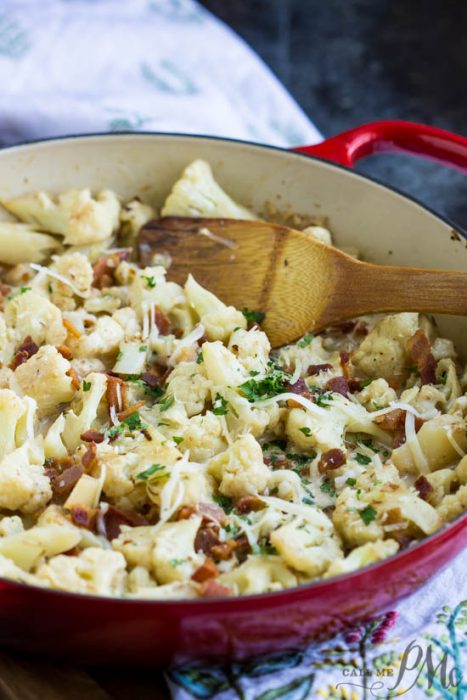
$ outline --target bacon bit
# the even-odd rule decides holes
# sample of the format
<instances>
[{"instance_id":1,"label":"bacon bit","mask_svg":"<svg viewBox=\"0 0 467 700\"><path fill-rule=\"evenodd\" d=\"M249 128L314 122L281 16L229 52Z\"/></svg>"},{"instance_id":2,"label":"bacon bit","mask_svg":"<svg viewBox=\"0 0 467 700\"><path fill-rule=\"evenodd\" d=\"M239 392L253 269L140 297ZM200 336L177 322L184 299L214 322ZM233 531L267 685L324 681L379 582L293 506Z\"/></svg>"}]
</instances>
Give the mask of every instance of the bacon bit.
<instances>
[{"instance_id":1,"label":"bacon bit","mask_svg":"<svg viewBox=\"0 0 467 700\"><path fill-rule=\"evenodd\" d=\"M64 555L67 556L77 556L80 554L80 550L78 546L76 546L72 548L61 553Z\"/></svg>"},{"instance_id":2,"label":"bacon bit","mask_svg":"<svg viewBox=\"0 0 467 700\"><path fill-rule=\"evenodd\" d=\"M118 537L122 525L128 525L132 527L148 525L147 519L137 512L130 510L118 508L112 505L109 505L107 510L103 515L105 535L108 540L112 540Z\"/></svg>"},{"instance_id":3,"label":"bacon bit","mask_svg":"<svg viewBox=\"0 0 467 700\"><path fill-rule=\"evenodd\" d=\"M182 506L177 515L177 520L181 520L188 519L193 515L196 513L196 508L193 506L187 505L183 505L185 506Z\"/></svg>"},{"instance_id":4,"label":"bacon bit","mask_svg":"<svg viewBox=\"0 0 467 700\"><path fill-rule=\"evenodd\" d=\"M82 465L87 472L90 469L97 457L96 446L95 442L91 442L87 450L83 455L81 459Z\"/></svg>"},{"instance_id":5,"label":"bacon bit","mask_svg":"<svg viewBox=\"0 0 467 700\"><path fill-rule=\"evenodd\" d=\"M11 291L11 287L7 285L2 282L0 282L0 295L5 296L7 296Z\"/></svg>"},{"instance_id":6,"label":"bacon bit","mask_svg":"<svg viewBox=\"0 0 467 700\"><path fill-rule=\"evenodd\" d=\"M202 525L198 531L195 538L194 547L196 552L201 551L206 555L210 555L212 546L220 544L220 541L218 535L218 528L212 525Z\"/></svg>"},{"instance_id":7,"label":"bacon bit","mask_svg":"<svg viewBox=\"0 0 467 700\"><path fill-rule=\"evenodd\" d=\"M374 418L374 423L383 429L393 433L393 450L405 442L405 422L407 410L402 409L394 409L394 410ZM415 431L418 432L424 421L418 417L415 417Z\"/></svg>"},{"instance_id":8,"label":"bacon bit","mask_svg":"<svg viewBox=\"0 0 467 700\"><path fill-rule=\"evenodd\" d=\"M309 400L313 400L313 395L308 386L303 378L299 378L293 385L289 383L284 390L299 395L303 396ZM300 404L291 400L287 403L292 403L296 406L303 408Z\"/></svg>"},{"instance_id":9,"label":"bacon bit","mask_svg":"<svg viewBox=\"0 0 467 700\"><path fill-rule=\"evenodd\" d=\"M318 469L320 473L324 474L331 470L336 469L342 466L346 461L346 456L343 451L337 448L333 448L323 453L318 463Z\"/></svg>"},{"instance_id":10,"label":"bacon bit","mask_svg":"<svg viewBox=\"0 0 467 700\"><path fill-rule=\"evenodd\" d=\"M428 337L422 329L418 329L414 335L408 340L407 345L408 353L411 359L416 365L420 375L423 384L432 383L436 383L436 362L431 352L431 347Z\"/></svg>"},{"instance_id":11,"label":"bacon bit","mask_svg":"<svg viewBox=\"0 0 467 700\"><path fill-rule=\"evenodd\" d=\"M270 455L263 456L263 460L266 465L274 467L279 467L285 469L290 468L290 462L284 454L280 453L281 454L274 454L274 460ZM303 408L302 406L299 407Z\"/></svg>"},{"instance_id":12,"label":"bacon bit","mask_svg":"<svg viewBox=\"0 0 467 700\"><path fill-rule=\"evenodd\" d=\"M242 514L246 514L250 512L256 512L264 509L267 505L259 497L250 495L241 497L237 500L235 504L235 508L238 512Z\"/></svg>"},{"instance_id":13,"label":"bacon bit","mask_svg":"<svg viewBox=\"0 0 467 700\"><path fill-rule=\"evenodd\" d=\"M89 530L95 530L97 515L97 509L90 508L84 505L73 505L71 508L71 518L73 523L78 526L83 527Z\"/></svg>"},{"instance_id":14,"label":"bacon bit","mask_svg":"<svg viewBox=\"0 0 467 700\"><path fill-rule=\"evenodd\" d=\"M223 597L231 595L231 590L226 586L222 584L215 579L210 578L200 584L200 595L203 597Z\"/></svg>"},{"instance_id":15,"label":"bacon bit","mask_svg":"<svg viewBox=\"0 0 467 700\"><path fill-rule=\"evenodd\" d=\"M65 318L63 318L62 321L63 325L67 331L69 335L73 336L74 338L78 338L82 335L81 334L80 332L72 322Z\"/></svg>"},{"instance_id":16,"label":"bacon bit","mask_svg":"<svg viewBox=\"0 0 467 700\"><path fill-rule=\"evenodd\" d=\"M83 474L84 473L83 466L76 464L73 465L62 472L53 474L49 476L53 492L57 494L67 494L74 486Z\"/></svg>"},{"instance_id":17,"label":"bacon bit","mask_svg":"<svg viewBox=\"0 0 467 700\"><path fill-rule=\"evenodd\" d=\"M115 272L120 262L129 260L131 256L131 249L119 251L99 259L93 268L93 286L99 289L111 286L115 283Z\"/></svg>"},{"instance_id":18,"label":"bacon bit","mask_svg":"<svg viewBox=\"0 0 467 700\"><path fill-rule=\"evenodd\" d=\"M145 401L144 400L140 400L134 404L130 407L118 413L117 416L120 421L122 421L128 417L129 416L138 411L141 407L145 405Z\"/></svg>"},{"instance_id":19,"label":"bacon bit","mask_svg":"<svg viewBox=\"0 0 467 700\"><path fill-rule=\"evenodd\" d=\"M225 561L231 558L235 549L237 548L237 544L235 540L229 540L216 545L212 546L210 552L211 556L216 560L220 560Z\"/></svg>"},{"instance_id":20,"label":"bacon bit","mask_svg":"<svg viewBox=\"0 0 467 700\"><path fill-rule=\"evenodd\" d=\"M56 346L56 350L66 359L70 361L71 360L73 359L73 354L71 350L68 346L64 345L58 345L60 346Z\"/></svg>"},{"instance_id":21,"label":"bacon bit","mask_svg":"<svg viewBox=\"0 0 467 700\"><path fill-rule=\"evenodd\" d=\"M171 328L171 324L169 319L165 313L155 304L154 311L154 320L157 327L161 335L169 335Z\"/></svg>"},{"instance_id":22,"label":"bacon bit","mask_svg":"<svg viewBox=\"0 0 467 700\"><path fill-rule=\"evenodd\" d=\"M112 407L114 408L116 413L121 412L127 409L127 383L118 377L108 375L106 389L106 399L108 404L109 414ZM120 392L118 392L117 386L120 386ZM121 400L121 406L119 402L119 393Z\"/></svg>"},{"instance_id":23,"label":"bacon bit","mask_svg":"<svg viewBox=\"0 0 467 700\"><path fill-rule=\"evenodd\" d=\"M405 549L413 542L413 538L400 531L391 532L391 538L395 540L399 545L401 550Z\"/></svg>"},{"instance_id":24,"label":"bacon bit","mask_svg":"<svg viewBox=\"0 0 467 700\"><path fill-rule=\"evenodd\" d=\"M161 383L160 378L159 376L150 372L145 372L141 374L141 380L151 388L155 388L160 387Z\"/></svg>"},{"instance_id":25,"label":"bacon bit","mask_svg":"<svg viewBox=\"0 0 467 700\"><path fill-rule=\"evenodd\" d=\"M340 362L342 369L344 377L348 379L351 377L352 371L351 373L350 357L349 353L345 351L341 351L339 354L340 358Z\"/></svg>"},{"instance_id":26,"label":"bacon bit","mask_svg":"<svg viewBox=\"0 0 467 700\"><path fill-rule=\"evenodd\" d=\"M67 370L65 374L71 378L72 386L76 391L80 388L81 384L79 377L76 371L73 367L72 367Z\"/></svg>"},{"instance_id":27,"label":"bacon bit","mask_svg":"<svg viewBox=\"0 0 467 700\"><path fill-rule=\"evenodd\" d=\"M152 437L146 428L143 428L140 432L144 435L145 439L149 441L152 441Z\"/></svg>"},{"instance_id":28,"label":"bacon bit","mask_svg":"<svg viewBox=\"0 0 467 700\"><path fill-rule=\"evenodd\" d=\"M400 509L396 507L397 508L392 508L386 511L386 518L384 521L384 525L400 523L404 520Z\"/></svg>"},{"instance_id":29,"label":"bacon bit","mask_svg":"<svg viewBox=\"0 0 467 700\"><path fill-rule=\"evenodd\" d=\"M105 434L96 430L90 429L81 434L80 439L85 442L102 443L105 438Z\"/></svg>"},{"instance_id":30,"label":"bacon bit","mask_svg":"<svg viewBox=\"0 0 467 700\"><path fill-rule=\"evenodd\" d=\"M342 376L343 377L334 377L328 380L325 386L326 390L334 392L342 395L346 397L350 392L349 386L348 382L346 378Z\"/></svg>"},{"instance_id":31,"label":"bacon bit","mask_svg":"<svg viewBox=\"0 0 467 700\"><path fill-rule=\"evenodd\" d=\"M208 337L207 337L206 333L202 333L204 334L197 340L198 347L199 345L201 347L204 343L209 341ZM238 346L237 349L238 351Z\"/></svg>"},{"instance_id":32,"label":"bacon bit","mask_svg":"<svg viewBox=\"0 0 467 700\"><path fill-rule=\"evenodd\" d=\"M223 525L228 523L228 519L224 510L219 506L215 504L205 503L199 502L196 507L196 512L201 515L204 519L212 521Z\"/></svg>"},{"instance_id":33,"label":"bacon bit","mask_svg":"<svg viewBox=\"0 0 467 700\"><path fill-rule=\"evenodd\" d=\"M210 579L216 578L219 573L216 565L211 558L207 557L202 565L192 574L191 579L199 583L202 583Z\"/></svg>"},{"instance_id":34,"label":"bacon bit","mask_svg":"<svg viewBox=\"0 0 467 700\"><path fill-rule=\"evenodd\" d=\"M329 371L327 370L332 370L332 365L328 363L324 363L322 364L310 365L308 368L307 372L307 376L315 376L322 372Z\"/></svg>"},{"instance_id":35,"label":"bacon bit","mask_svg":"<svg viewBox=\"0 0 467 700\"><path fill-rule=\"evenodd\" d=\"M180 339L183 337L183 329L179 328L173 328L172 331L175 337L175 338Z\"/></svg>"},{"instance_id":36,"label":"bacon bit","mask_svg":"<svg viewBox=\"0 0 467 700\"><path fill-rule=\"evenodd\" d=\"M356 379L352 378L348 380L349 390L351 394L356 393L362 390L362 382L365 380Z\"/></svg>"},{"instance_id":37,"label":"bacon bit","mask_svg":"<svg viewBox=\"0 0 467 700\"><path fill-rule=\"evenodd\" d=\"M22 342L18 348L16 353L8 367L14 371L17 367L27 361L31 357L37 353L39 349L38 345L34 342L31 336L27 336Z\"/></svg>"},{"instance_id":38,"label":"bacon bit","mask_svg":"<svg viewBox=\"0 0 467 700\"><path fill-rule=\"evenodd\" d=\"M237 559L239 563L243 563L251 552L251 547L248 540L247 535L243 534L235 538L235 548L234 552Z\"/></svg>"},{"instance_id":39,"label":"bacon bit","mask_svg":"<svg viewBox=\"0 0 467 700\"><path fill-rule=\"evenodd\" d=\"M172 372L174 368L170 367L167 367L161 377L161 382L163 386L168 380L168 379Z\"/></svg>"},{"instance_id":40,"label":"bacon bit","mask_svg":"<svg viewBox=\"0 0 467 700\"><path fill-rule=\"evenodd\" d=\"M364 321L359 321L356 326L354 331L355 335L366 336L369 332L369 328L368 324Z\"/></svg>"},{"instance_id":41,"label":"bacon bit","mask_svg":"<svg viewBox=\"0 0 467 700\"><path fill-rule=\"evenodd\" d=\"M334 327L344 334L347 334L352 332L355 328L358 322L354 321L347 321L339 324L336 324Z\"/></svg>"},{"instance_id":42,"label":"bacon bit","mask_svg":"<svg viewBox=\"0 0 467 700\"><path fill-rule=\"evenodd\" d=\"M425 501L428 501L430 497L434 490L431 484L423 474L415 481L414 485L417 490L419 494L419 497Z\"/></svg>"}]
</instances>

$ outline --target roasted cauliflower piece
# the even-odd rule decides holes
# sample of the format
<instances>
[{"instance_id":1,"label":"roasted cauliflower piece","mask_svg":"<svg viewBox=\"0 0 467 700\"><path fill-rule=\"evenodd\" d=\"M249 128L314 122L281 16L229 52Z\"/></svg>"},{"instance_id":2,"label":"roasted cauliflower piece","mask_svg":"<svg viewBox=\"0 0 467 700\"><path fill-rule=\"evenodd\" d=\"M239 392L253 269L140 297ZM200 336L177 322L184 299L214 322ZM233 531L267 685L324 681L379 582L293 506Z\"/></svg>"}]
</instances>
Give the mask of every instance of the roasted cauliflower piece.
<instances>
[{"instance_id":1,"label":"roasted cauliflower piece","mask_svg":"<svg viewBox=\"0 0 467 700\"><path fill-rule=\"evenodd\" d=\"M204 556L196 552L194 546L196 534L201 524L202 519L197 516L192 518L175 522L165 523L154 536L154 542L152 552L152 568L157 581L162 584L171 582L188 580L194 572L203 562Z\"/></svg>"},{"instance_id":2,"label":"roasted cauliflower piece","mask_svg":"<svg viewBox=\"0 0 467 700\"><path fill-rule=\"evenodd\" d=\"M345 558L341 558L333 561L323 577L328 578L352 572L393 555L399 550L399 545L395 540L389 539L387 540L379 540L362 545L351 551Z\"/></svg>"},{"instance_id":3,"label":"roasted cauliflower piece","mask_svg":"<svg viewBox=\"0 0 467 700\"><path fill-rule=\"evenodd\" d=\"M0 554L10 559L18 566L25 570L29 571L39 565L44 558L48 558L69 550L78 545L81 538L79 531L54 525L36 526L18 533L0 538Z\"/></svg>"},{"instance_id":4,"label":"roasted cauliflower piece","mask_svg":"<svg viewBox=\"0 0 467 700\"><path fill-rule=\"evenodd\" d=\"M45 297L27 287L22 287L17 293L12 295L11 299L7 301L5 308L5 320L8 325L15 330L15 334L18 344L30 335L35 344L49 343L53 345L59 345L65 343L66 331L63 325L62 316L59 308Z\"/></svg>"},{"instance_id":5,"label":"roasted cauliflower piece","mask_svg":"<svg viewBox=\"0 0 467 700\"><path fill-rule=\"evenodd\" d=\"M124 591L125 579L125 559L121 553L90 546L77 556L69 556L60 555L53 558L39 567L36 573L38 579L45 582L52 588L88 594L108 596L122 595Z\"/></svg>"},{"instance_id":6,"label":"roasted cauliflower piece","mask_svg":"<svg viewBox=\"0 0 467 700\"><path fill-rule=\"evenodd\" d=\"M50 269L69 283L56 278L51 278L50 282L51 296L52 302L59 308L63 310L72 310L76 308L76 297L85 298L90 297L93 280L93 269L87 257L80 252L68 253L58 256L54 256Z\"/></svg>"},{"instance_id":7,"label":"roasted cauliflower piece","mask_svg":"<svg viewBox=\"0 0 467 700\"><path fill-rule=\"evenodd\" d=\"M43 345L38 352L15 370L14 382L22 395L28 395L36 401L38 409L38 415L42 417L54 413L59 404L71 402L75 392L70 372L71 364L52 345Z\"/></svg>"},{"instance_id":8,"label":"roasted cauliflower piece","mask_svg":"<svg viewBox=\"0 0 467 700\"><path fill-rule=\"evenodd\" d=\"M407 341L415 334L419 326L417 313L401 313L385 316L379 321L362 342L359 348L353 355L352 360L354 365L370 377L378 377L389 380L395 377L403 377L406 373L409 366L409 358L407 352Z\"/></svg>"},{"instance_id":9,"label":"roasted cauliflower piece","mask_svg":"<svg viewBox=\"0 0 467 700\"><path fill-rule=\"evenodd\" d=\"M264 463L261 447L252 435L246 435L239 438L224 452L210 459L208 463L208 471L219 482L219 490L223 495L231 497L239 497L243 495L261 493L266 488L269 475L269 469Z\"/></svg>"},{"instance_id":10,"label":"roasted cauliflower piece","mask_svg":"<svg viewBox=\"0 0 467 700\"><path fill-rule=\"evenodd\" d=\"M297 575L292 572L280 557L272 555L258 555L248 557L248 559L237 568L231 572L221 575L220 580L222 583L232 589L235 593L245 595L278 591L298 585Z\"/></svg>"},{"instance_id":11,"label":"roasted cauliflower piece","mask_svg":"<svg viewBox=\"0 0 467 700\"><path fill-rule=\"evenodd\" d=\"M20 263L42 263L53 252L57 250L60 246L60 242L51 236L43 233L39 233L34 225L14 222L0 221L0 262L9 265L16 265Z\"/></svg>"},{"instance_id":12,"label":"roasted cauliflower piece","mask_svg":"<svg viewBox=\"0 0 467 700\"><path fill-rule=\"evenodd\" d=\"M0 508L13 511L19 510L24 513L35 513L48 502L52 495L49 479L45 474L43 465L44 455L40 437L36 439L28 441L5 456L0 462Z\"/></svg>"},{"instance_id":13,"label":"roasted cauliflower piece","mask_svg":"<svg viewBox=\"0 0 467 700\"><path fill-rule=\"evenodd\" d=\"M227 306L214 295L197 283L191 274L190 274L185 285L185 292L189 303L199 317L207 336L210 341L220 341L227 342L235 328L246 329L246 320L243 314L232 306Z\"/></svg>"}]
</instances>

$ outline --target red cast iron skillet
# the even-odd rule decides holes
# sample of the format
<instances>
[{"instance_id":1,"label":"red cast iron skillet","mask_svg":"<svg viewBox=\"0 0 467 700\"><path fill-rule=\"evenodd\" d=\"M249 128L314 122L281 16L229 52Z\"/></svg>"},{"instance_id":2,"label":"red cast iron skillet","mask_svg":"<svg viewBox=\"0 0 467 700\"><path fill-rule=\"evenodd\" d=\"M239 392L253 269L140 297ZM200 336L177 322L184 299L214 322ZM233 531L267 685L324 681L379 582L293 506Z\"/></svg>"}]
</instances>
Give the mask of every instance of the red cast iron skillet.
<instances>
[{"instance_id":1,"label":"red cast iron skillet","mask_svg":"<svg viewBox=\"0 0 467 700\"><path fill-rule=\"evenodd\" d=\"M195 659L240 660L259 654L304 645L342 630L365 617L382 610L414 592L452 560L464 548L467 531L467 513L448 526L411 547L385 560L350 574L280 592L227 599L214 599L167 601L121 600L53 591L0 579L0 644L13 650L43 654L49 659L63 657L80 664L114 664L163 666ZM365 125L336 136L316 146L296 148L297 155L288 154L289 159L310 156L314 159L329 161L350 168L362 157L381 152L402 152L430 158L465 171L467 167L467 139L438 129L405 122L387 121ZM185 140L186 144L195 137L138 134L125 136L127 140L146 138ZM277 150L256 145L220 140L232 147ZM76 138L82 141L115 139L114 134ZM353 175L366 181L366 186L374 185L370 178Z\"/></svg>"}]
</instances>

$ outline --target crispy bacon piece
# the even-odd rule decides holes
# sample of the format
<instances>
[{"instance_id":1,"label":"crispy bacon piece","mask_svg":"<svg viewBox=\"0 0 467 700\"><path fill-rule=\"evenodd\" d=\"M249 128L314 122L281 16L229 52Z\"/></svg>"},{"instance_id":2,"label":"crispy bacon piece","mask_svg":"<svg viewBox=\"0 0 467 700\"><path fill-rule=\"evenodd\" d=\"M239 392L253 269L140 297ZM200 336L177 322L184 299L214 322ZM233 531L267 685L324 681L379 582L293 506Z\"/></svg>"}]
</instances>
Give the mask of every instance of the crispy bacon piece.
<instances>
[{"instance_id":1,"label":"crispy bacon piece","mask_svg":"<svg viewBox=\"0 0 467 700\"><path fill-rule=\"evenodd\" d=\"M330 370L332 370L332 365L328 363L324 363L322 364L310 365L307 370L307 376L315 376L323 372Z\"/></svg>"},{"instance_id":2,"label":"crispy bacon piece","mask_svg":"<svg viewBox=\"0 0 467 700\"><path fill-rule=\"evenodd\" d=\"M233 554L237 547L237 544L235 540L229 540L216 545L212 546L210 552L212 557L216 560L227 560L231 558Z\"/></svg>"},{"instance_id":3,"label":"crispy bacon piece","mask_svg":"<svg viewBox=\"0 0 467 700\"><path fill-rule=\"evenodd\" d=\"M57 351L66 359L70 361L71 360L73 359L73 354L71 350L68 346L64 345L58 345L60 346L56 346Z\"/></svg>"},{"instance_id":4,"label":"crispy bacon piece","mask_svg":"<svg viewBox=\"0 0 467 700\"><path fill-rule=\"evenodd\" d=\"M161 377L156 374L149 372L145 372L141 374L141 380L151 388L156 388L161 386Z\"/></svg>"},{"instance_id":5,"label":"crispy bacon piece","mask_svg":"<svg viewBox=\"0 0 467 700\"><path fill-rule=\"evenodd\" d=\"M131 249L119 251L107 256L105 256L99 259L93 268L93 286L99 289L106 287L113 286L115 283L115 271L119 264L124 260L128 261L131 256Z\"/></svg>"},{"instance_id":6,"label":"crispy bacon piece","mask_svg":"<svg viewBox=\"0 0 467 700\"><path fill-rule=\"evenodd\" d=\"M3 296L7 296L11 291L11 287L7 285L2 282L0 282L0 294Z\"/></svg>"},{"instance_id":7,"label":"crispy bacon piece","mask_svg":"<svg viewBox=\"0 0 467 700\"><path fill-rule=\"evenodd\" d=\"M429 481L428 481L424 475L420 475L417 479L414 484L414 485L418 492L421 499L428 501L430 497L433 492L433 487Z\"/></svg>"},{"instance_id":8,"label":"crispy bacon piece","mask_svg":"<svg viewBox=\"0 0 467 700\"><path fill-rule=\"evenodd\" d=\"M350 378L351 374L350 356L348 352L344 351L340 351L339 355L340 359L340 362L344 377L348 379Z\"/></svg>"},{"instance_id":9,"label":"crispy bacon piece","mask_svg":"<svg viewBox=\"0 0 467 700\"><path fill-rule=\"evenodd\" d=\"M213 578L209 578L203 582L200 586L200 595L203 597L223 597L231 595L230 589L226 586L222 584L217 580Z\"/></svg>"},{"instance_id":10,"label":"crispy bacon piece","mask_svg":"<svg viewBox=\"0 0 467 700\"><path fill-rule=\"evenodd\" d=\"M73 338L78 338L82 335L81 334L80 332L72 322L65 318L63 318L62 322L64 327L65 327L69 335L75 337Z\"/></svg>"},{"instance_id":11,"label":"crispy bacon piece","mask_svg":"<svg viewBox=\"0 0 467 700\"><path fill-rule=\"evenodd\" d=\"M98 444L103 442L105 438L105 434L96 430L90 429L81 434L80 439L85 442L97 443Z\"/></svg>"},{"instance_id":12,"label":"crispy bacon piece","mask_svg":"<svg viewBox=\"0 0 467 700\"><path fill-rule=\"evenodd\" d=\"M331 470L336 469L342 466L346 461L346 457L345 453L341 450L337 448L333 448L323 453L318 463L318 469L320 473L324 474Z\"/></svg>"},{"instance_id":13,"label":"crispy bacon piece","mask_svg":"<svg viewBox=\"0 0 467 700\"><path fill-rule=\"evenodd\" d=\"M202 524L197 533L195 538L194 547L197 552L201 551L208 556L211 554L211 548L216 545L220 544L220 540L218 534L218 528L210 524Z\"/></svg>"},{"instance_id":14,"label":"crispy bacon piece","mask_svg":"<svg viewBox=\"0 0 467 700\"><path fill-rule=\"evenodd\" d=\"M274 467L286 469L290 467L290 462L284 453L274 453L273 455L269 455L263 456L263 460L266 465Z\"/></svg>"},{"instance_id":15,"label":"crispy bacon piece","mask_svg":"<svg viewBox=\"0 0 467 700\"><path fill-rule=\"evenodd\" d=\"M16 353L8 367L14 371L17 367L27 361L31 357L38 352L39 348L37 344L33 340L31 336L27 336L22 342L18 348Z\"/></svg>"},{"instance_id":16,"label":"crispy bacon piece","mask_svg":"<svg viewBox=\"0 0 467 700\"><path fill-rule=\"evenodd\" d=\"M216 565L211 558L207 557L202 565L192 574L191 579L199 583L202 583L210 579L216 578L219 573Z\"/></svg>"},{"instance_id":17,"label":"crispy bacon piece","mask_svg":"<svg viewBox=\"0 0 467 700\"><path fill-rule=\"evenodd\" d=\"M334 377L328 380L325 386L326 390L341 394L346 397L350 392L348 380L343 376L341 377Z\"/></svg>"},{"instance_id":18,"label":"crispy bacon piece","mask_svg":"<svg viewBox=\"0 0 467 700\"><path fill-rule=\"evenodd\" d=\"M57 472L53 473L51 470L47 472L49 476L53 492L57 494L66 494L71 491L84 472L84 470L82 466L77 463L61 472Z\"/></svg>"},{"instance_id":19,"label":"crispy bacon piece","mask_svg":"<svg viewBox=\"0 0 467 700\"><path fill-rule=\"evenodd\" d=\"M146 518L137 512L130 510L118 508L110 504L103 516L105 535L108 540L112 540L118 537L122 525L128 525L133 527L145 525L149 525Z\"/></svg>"},{"instance_id":20,"label":"crispy bacon piece","mask_svg":"<svg viewBox=\"0 0 467 700\"><path fill-rule=\"evenodd\" d=\"M127 403L127 384L123 380L116 376L108 375L107 377L106 394L106 398L110 412L113 407L116 413L122 412L128 408Z\"/></svg>"},{"instance_id":21,"label":"crispy bacon piece","mask_svg":"<svg viewBox=\"0 0 467 700\"><path fill-rule=\"evenodd\" d=\"M284 390L288 392L300 395L310 400L313 400L313 395L308 386L303 378L299 378L294 384L287 384ZM303 408L299 403L289 399L286 404L290 407L294 407Z\"/></svg>"},{"instance_id":22,"label":"crispy bacon piece","mask_svg":"<svg viewBox=\"0 0 467 700\"><path fill-rule=\"evenodd\" d=\"M201 347L204 343L209 341L208 337L207 337L206 333L202 333L204 334L197 340L198 347L199 345ZM238 346L237 349L238 351Z\"/></svg>"},{"instance_id":23,"label":"crispy bacon piece","mask_svg":"<svg viewBox=\"0 0 467 700\"><path fill-rule=\"evenodd\" d=\"M362 382L363 380L353 378L349 378L351 379L348 379L349 392L353 394L358 392L362 390Z\"/></svg>"},{"instance_id":24,"label":"crispy bacon piece","mask_svg":"<svg viewBox=\"0 0 467 700\"><path fill-rule=\"evenodd\" d=\"M251 547L247 537L244 533L234 539L235 544L235 548L234 552L237 559L239 563L243 563L251 552Z\"/></svg>"},{"instance_id":25,"label":"crispy bacon piece","mask_svg":"<svg viewBox=\"0 0 467 700\"><path fill-rule=\"evenodd\" d=\"M431 347L428 337L422 329L418 329L414 335L407 341L407 350L411 359L416 365L420 375L423 384L432 383L436 383L436 362L431 352Z\"/></svg>"},{"instance_id":26,"label":"crispy bacon piece","mask_svg":"<svg viewBox=\"0 0 467 700\"><path fill-rule=\"evenodd\" d=\"M378 426L387 431L393 433L393 448L399 447L405 440L405 428L406 410L402 409L395 409L382 415L375 417L374 421ZM415 429L417 433L424 421L418 417L415 417Z\"/></svg>"},{"instance_id":27,"label":"crispy bacon piece","mask_svg":"<svg viewBox=\"0 0 467 700\"><path fill-rule=\"evenodd\" d=\"M228 519L223 509L219 506L215 504L205 503L199 502L196 507L196 512L200 515L205 519L223 525L228 523Z\"/></svg>"},{"instance_id":28,"label":"crispy bacon piece","mask_svg":"<svg viewBox=\"0 0 467 700\"><path fill-rule=\"evenodd\" d=\"M140 400L131 406L117 414L119 421L122 421L129 416L136 412L143 406L144 406L145 402L144 400Z\"/></svg>"},{"instance_id":29,"label":"crispy bacon piece","mask_svg":"<svg viewBox=\"0 0 467 700\"><path fill-rule=\"evenodd\" d=\"M171 324L169 319L165 313L155 304L154 316L154 320L157 327L161 335L168 335L171 330Z\"/></svg>"},{"instance_id":30,"label":"crispy bacon piece","mask_svg":"<svg viewBox=\"0 0 467 700\"><path fill-rule=\"evenodd\" d=\"M66 371L66 375L70 377L72 382L72 385L75 390L77 390L80 388L81 384L79 377L76 371L73 367L71 367Z\"/></svg>"},{"instance_id":31,"label":"crispy bacon piece","mask_svg":"<svg viewBox=\"0 0 467 700\"><path fill-rule=\"evenodd\" d=\"M96 459L97 454L96 453L96 446L95 442L91 442L87 450L83 455L81 459L82 464L85 470L88 472Z\"/></svg>"},{"instance_id":32,"label":"crispy bacon piece","mask_svg":"<svg viewBox=\"0 0 467 700\"><path fill-rule=\"evenodd\" d=\"M177 516L177 520L188 519L193 515L196 513L196 508L195 506L187 505L183 505L178 512Z\"/></svg>"},{"instance_id":33,"label":"crispy bacon piece","mask_svg":"<svg viewBox=\"0 0 467 700\"><path fill-rule=\"evenodd\" d=\"M71 508L71 519L74 524L81 527L94 531L96 526L97 510L88 507L84 505L73 505Z\"/></svg>"},{"instance_id":34,"label":"crispy bacon piece","mask_svg":"<svg viewBox=\"0 0 467 700\"><path fill-rule=\"evenodd\" d=\"M264 509L266 506L265 502L260 498L256 496L251 495L247 495L238 499L235 504L235 509L241 514L246 514L250 512L256 512Z\"/></svg>"}]
</instances>

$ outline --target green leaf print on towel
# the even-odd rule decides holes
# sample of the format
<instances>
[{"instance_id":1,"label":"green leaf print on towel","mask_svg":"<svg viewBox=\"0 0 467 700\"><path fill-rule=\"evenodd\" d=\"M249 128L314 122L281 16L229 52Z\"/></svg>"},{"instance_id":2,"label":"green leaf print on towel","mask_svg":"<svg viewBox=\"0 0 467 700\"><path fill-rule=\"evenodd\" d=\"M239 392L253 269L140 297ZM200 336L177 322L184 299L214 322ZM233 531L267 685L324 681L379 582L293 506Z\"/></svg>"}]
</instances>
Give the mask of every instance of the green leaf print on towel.
<instances>
[{"instance_id":1,"label":"green leaf print on towel","mask_svg":"<svg viewBox=\"0 0 467 700\"><path fill-rule=\"evenodd\" d=\"M179 67L168 60L164 59L159 62L155 68L146 63L141 63L141 73L146 81L160 92L181 95L193 95L199 93L199 88L191 78Z\"/></svg>"},{"instance_id":2,"label":"green leaf print on towel","mask_svg":"<svg viewBox=\"0 0 467 700\"><path fill-rule=\"evenodd\" d=\"M30 47L30 43L27 32L23 29L18 21L13 17L7 13L0 13L0 56L5 56L9 58L18 59L22 58L28 51Z\"/></svg>"}]
</instances>

